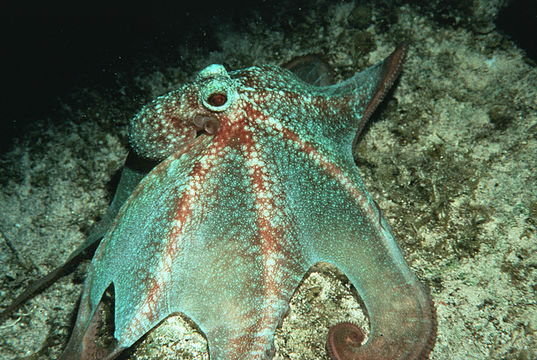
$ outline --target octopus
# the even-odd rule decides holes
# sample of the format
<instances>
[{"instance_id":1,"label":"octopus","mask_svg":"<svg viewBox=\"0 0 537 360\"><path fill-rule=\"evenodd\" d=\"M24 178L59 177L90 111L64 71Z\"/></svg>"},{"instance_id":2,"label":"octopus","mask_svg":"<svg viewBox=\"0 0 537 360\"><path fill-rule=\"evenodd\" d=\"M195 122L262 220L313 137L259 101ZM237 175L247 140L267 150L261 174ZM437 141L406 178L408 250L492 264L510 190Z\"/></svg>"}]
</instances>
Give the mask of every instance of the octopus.
<instances>
[{"instance_id":1,"label":"octopus","mask_svg":"<svg viewBox=\"0 0 537 360\"><path fill-rule=\"evenodd\" d=\"M200 71L193 81L148 103L132 120L129 137L132 155L128 159L114 199L107 214L83 246L70 257L69 262L91 244L101 239L87 275L73 332L61 359L113 359L168 317L181 313L194 321L206 337L211 360L270 359L274 356L274 333L288 309L291 296L313 265L322 262L333 264L346 275L364 304L370 323L369 339L364 342L364 331L352 322L337 323L328 332L326 350L333 360L382 359L428 359L436 339L436 314L428 288L419 281L406 262L381 209L367 191L354 163L353 148L358 135L399 75L408 47L401 45L383 61L338 84L317 86L302 80L289 70L275 66L257 66L229 72L221 65L213 64ZM99 339L97 328L102 321L105 293L113 292L113 343L104 345ZM1 314L4 315L58 274L60 270L33 285Z\"/></svg>"}]
</instances>

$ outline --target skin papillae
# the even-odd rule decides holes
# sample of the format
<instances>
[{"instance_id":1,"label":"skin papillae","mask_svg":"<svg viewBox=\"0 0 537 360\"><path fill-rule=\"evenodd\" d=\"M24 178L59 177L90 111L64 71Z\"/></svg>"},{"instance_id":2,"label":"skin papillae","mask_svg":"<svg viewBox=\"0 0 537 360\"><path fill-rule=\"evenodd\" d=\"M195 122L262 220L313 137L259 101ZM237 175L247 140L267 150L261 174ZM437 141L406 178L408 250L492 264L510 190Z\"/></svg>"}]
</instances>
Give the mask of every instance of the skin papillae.
<instances>
[{"instance_id":1,"label":"skin papillae","mask_svg":"<svg viewBox=\"0 0 537 360\"><path fill-rule=\"evenodd\" d=\"M406 46L400 46L384 61L339 84L319 87L304 82L287 70L272 66L255 67L228 73L221 65L212 65L201 71L194 81L149 103L132 121L130 136L132 149L138 156L159 164L148 173L126 166L116 197L100 231L104 238L97 249L85 283L75 327L62 359L112 359L170 315L181 313L191 318L206 336L211 359L269 359L273 357L274 331L287 311L290 298L307 271L318 262L332 263L346 274L364 303L371 323L369 338L363 345L364 332L352 323L336 324L328 334L327 349L332 359L427 359L436 338L435 311L427 288L420 283L406 263L378 206L367 192L356 170L351 150L356 137L399 74L407 51ZM101 320L104 292L111 289L114 294L114 344L105 346L99 341L97 329Z\"/></svg>"}]
</instances>

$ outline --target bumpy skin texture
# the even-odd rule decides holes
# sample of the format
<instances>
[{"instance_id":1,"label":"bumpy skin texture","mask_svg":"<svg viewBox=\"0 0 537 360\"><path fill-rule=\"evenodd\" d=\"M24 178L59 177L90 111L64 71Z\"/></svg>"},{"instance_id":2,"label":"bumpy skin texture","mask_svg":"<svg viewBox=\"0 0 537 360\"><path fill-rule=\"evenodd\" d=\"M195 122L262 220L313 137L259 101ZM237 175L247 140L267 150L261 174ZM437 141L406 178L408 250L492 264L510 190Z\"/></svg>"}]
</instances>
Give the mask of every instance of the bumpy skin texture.
<instances>
[{"instance_id":1,"label":"bumpy skin texture","mask_svg":"<svg viewBox=\"0 0 537 360\"><path fill-rule=\"evenodd\" d=\"M371 321L371 334L365 345L350 344L335 331L331 331L327 346L333 359L421 359L427 357L434 343L435 329L434 310L428 293L408 267L379 208L367 192L356 170L352 154L353 139L398 75L407 49L399 47L389 58L340 84L324 87L310 86L285 69L271 66L254 67L229 73L221 65L212 65L201 71L193 82L152 102L134 118L131 130L131 145L139 155L160 163L144 178L125 202L96 252L86 281L76 325L62 359L113 358L171 314L181 312L190 317L206 335L211 359L269 359L273 357L273 340L275 329L286 312L292 294L309 268L319 261L333 263L347 275L364 302ZM95 329L103 294L113 285L115 298L115 344L109 349L98 348Z\"/></svg>"}]
</instances>

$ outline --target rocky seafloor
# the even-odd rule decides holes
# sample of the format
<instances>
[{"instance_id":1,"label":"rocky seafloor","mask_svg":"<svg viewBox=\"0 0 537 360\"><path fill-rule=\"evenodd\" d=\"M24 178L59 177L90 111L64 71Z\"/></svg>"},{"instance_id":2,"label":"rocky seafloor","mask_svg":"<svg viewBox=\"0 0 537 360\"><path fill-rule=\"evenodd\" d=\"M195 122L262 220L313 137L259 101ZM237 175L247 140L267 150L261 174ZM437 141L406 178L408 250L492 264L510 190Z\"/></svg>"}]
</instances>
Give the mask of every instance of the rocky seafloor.
<instances>
[{"instance_id":1,"label":"rocky seafloor","mask_svg":"<svg viewBox=\"0 0 537 360\"><path fill-rule=\"evenodd\" d=\"M402 76L361 137L355 155L360 174L389 221L412 269L430 288L437 309L438 337L430 359L533 359L537 358L537 63L508 36L499 30L496 22L501 11L512 3L507 1L432 2L426 6L413 1L339 2L316 1L274 13L272 22L253 16L235 27L222 22L212 36L217 46L210 49L176 46L176 64L152 68L132 77L117 94L90 87L62 100L62 110L31 125L31 129L18 137L0 160L0 302L4 306L30 282L61 264L85 237L92 225L104 214L114 192L110 184L125 160L127 123L142 103L176 87L210 63L223 63L229 70L262 64L281 65L300 55L322 54L339 81L387 56L401 42L411 46ZM321 267L306 279L292 298L291 310L276 333L276 359L328 359L324 345L329 327L346 319L368 324L347 280L334 268ZM28 301L0 326L0 359L55 359L67 343L88 261ZM122 359L208 359L206 340L187 320L173 316L125 354ZM141 94L134 102L127 94Z\"/></svg>"}]
</instances>

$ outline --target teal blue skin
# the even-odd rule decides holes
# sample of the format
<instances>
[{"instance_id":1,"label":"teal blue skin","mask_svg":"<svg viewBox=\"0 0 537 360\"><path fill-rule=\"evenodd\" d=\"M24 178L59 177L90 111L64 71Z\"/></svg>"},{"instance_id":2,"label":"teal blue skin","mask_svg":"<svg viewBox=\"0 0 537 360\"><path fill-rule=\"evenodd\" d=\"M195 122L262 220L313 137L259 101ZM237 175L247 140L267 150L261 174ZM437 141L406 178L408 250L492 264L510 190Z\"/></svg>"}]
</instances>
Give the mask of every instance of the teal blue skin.
<instances>
[{"instance_id":1,"label":"teal blue skin","mask_svg":"<svg viewBox=\"0 0 537 360\"><path fill-rule=\"evenodd\" d=\"M124 166L118 186L112 202L103 218L92 228L85 241L76 250L72 252L64 263L45 276L33 282L4 309L0 313L0 323L7 319L16 309L21 304L40 291L44 289L70 270L74 268L74 264L76 263L98 243L108 231L121 206L134 190L141 180L150 170L154 165L153 161L152 163L136 157L134 154L130 154Z\"/></svg>"},{"instance_id":2,"label":"teal blue skin","mask_svg":"<svg viewBox=\"0 0 537 360\"><path fill-rule=\"evenodd\" d=\"M86 280L76 324L62 359L114 358L171 314L182 313L191 318L207 336L210 359L271 359L274 353L273 346L274 331L287 311L290 298L309 268L319 262L333 263L346 274L365 304L371 323L370 337L365 344L351 348L336 338L330 351L334 359L426 359L434 343L435 331L434 310L427 289L421 285L406 263L380 210L366 190L353 162L352 147L354 139L399 73L406 51L399 47L389 58L340 84L319 88L303 82L287 70L270 66L256 67L229 73L221 65L212 65L201 71L195 81L157 99L140 111L131 124L131 146L138 155L160 163L134 187L143 174L126 174L132 194L118 198L118 204L123 203L96 252ZM98 347L96 337L104 292L111 287L115 292L115 343L109 348Z\"/></svg>"}]
</instances>

